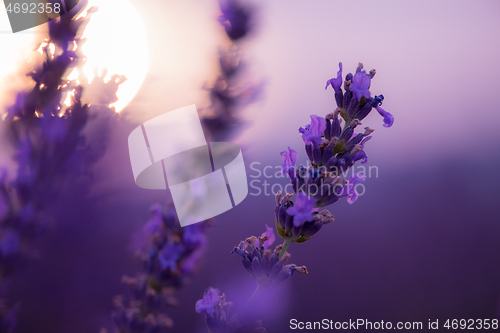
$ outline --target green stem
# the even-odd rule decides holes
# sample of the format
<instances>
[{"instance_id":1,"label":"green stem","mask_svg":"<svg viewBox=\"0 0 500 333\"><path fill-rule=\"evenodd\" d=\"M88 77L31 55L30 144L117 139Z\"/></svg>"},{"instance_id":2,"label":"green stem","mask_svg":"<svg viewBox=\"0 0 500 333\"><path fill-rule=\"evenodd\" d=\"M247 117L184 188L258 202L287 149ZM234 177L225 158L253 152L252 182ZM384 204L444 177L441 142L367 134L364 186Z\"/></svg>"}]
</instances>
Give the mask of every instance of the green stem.
<instances>
[{"instance_id":1,"label":"green stem","mask_svg":"<svg viewBox=\"0 0 500 333\"><path fill-rule=\"evenodd\" d=\"M293 238L291 237L286 237L284 241L282 250L280 254L279 259L281 259L284 254L289 246L292 242Z\"/></svg>"},{"instance_id":2,"label":"green stem","mask_svg":"<svg viewBox=\"0 0 500 333\"><path fill-rule=\"evenodd\" d=\"M348 127L350 126L351 120L347 121L346 120L342 131L342 132Z\"/></svg>"}]
</instances>

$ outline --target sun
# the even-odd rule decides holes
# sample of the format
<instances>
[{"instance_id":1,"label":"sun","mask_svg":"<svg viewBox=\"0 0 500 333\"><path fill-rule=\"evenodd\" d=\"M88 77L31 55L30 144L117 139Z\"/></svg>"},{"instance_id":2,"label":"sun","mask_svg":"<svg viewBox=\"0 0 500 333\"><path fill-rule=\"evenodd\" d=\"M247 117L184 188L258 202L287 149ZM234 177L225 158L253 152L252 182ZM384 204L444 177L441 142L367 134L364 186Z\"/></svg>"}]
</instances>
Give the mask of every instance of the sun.
<instances>
[{"instance_id":1,"label":"sun","mask_svg":"<svg viewBox=\"0 0 500 333\"><path fill-rule=\"evenodd\" d=\"M0 79L0 115L6 107L10 106L15 100L15 90L24 87L29 79L23 75L18 74L20 67L30 61L29 55L33 50L33 44L35 40L35 34L31 33L23 33L13 34L10 25L3 1L0 1Z\"/></svg>"},{"instance_id":2,"label":"sun","mask_svg":"<svg viewBox=\"0 0 500 333\"><path fill-rule=\"evenodd\" d=\"M87 59L83 69L83 73L90 83L94 78L96 73L101 73L107 68L107 75L103 78L106 83L114 74L123 75L128 79L120 85L117 93L118 101L110 105L118 112L130 103L142 84L148 71L149 63L147 36L142 20L133 6L128 0L90 0L80 15L84 15L91 6L98 7L98 11L92 15L91 19L83 34L87 41L81 48ZM47 30L47 26L43 25L26 31L14 34L8 32L11 31L6 11L1 0L0 5L0 44L8 47L0 50L0 108L4 109L14 101L13 86L13 78L18 78L22 82L19 70L23 63L29 62L37 31ZM76 70L69 75L68 79L76 79L80 73Z\"/></svg>"},{"instance_id":3,"label":"sun","mask_svg":"<svg viewBox=\"0 0 500 333\"><path fill-rule=\"evenodd\" d=\"M127 81L121 84L117 93L118 101L110 105L119 113L133 98L142 84L148 71L149 64L147 37L146 32L141 18L130 2L126 0L90 0L87 9L94 5L99 9L92 17L84 32L83 37L88 39L81 49L88 59L83 70L90 83L98 70L99 74L104 68L108 69L104 82L108 81L113 74L126 75Z\"/></svg>"}]
</instances>

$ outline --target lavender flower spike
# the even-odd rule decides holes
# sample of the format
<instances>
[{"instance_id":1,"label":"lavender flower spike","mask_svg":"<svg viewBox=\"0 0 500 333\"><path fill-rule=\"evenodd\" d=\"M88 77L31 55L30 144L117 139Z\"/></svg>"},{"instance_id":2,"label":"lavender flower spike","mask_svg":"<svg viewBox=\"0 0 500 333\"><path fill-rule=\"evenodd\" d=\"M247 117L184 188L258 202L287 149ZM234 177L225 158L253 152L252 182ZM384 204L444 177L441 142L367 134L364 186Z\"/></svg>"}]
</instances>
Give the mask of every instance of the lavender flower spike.
<instances>
[{"instance_id":1,"label":"lavender flower spike","mask_svg":"<svg viewBox=\"0 0 500 333\"><path fill-rule=\"evenodd\" d=\"M384 119L384 124L383 126L388 128L392 126L394 122L394 116L390 113L386 111L378 105L376 105L375 108Z\"/></svg>"},{"instance_id":2,"label":"lavender flower spike","mask_svg":"<svg viewBox=\"0 0 500 333\"><path fill-rule=\"evenodd\" d=\"M214 312L215 305L219 300L219 292L218 290L211 287L209 289L205 290L205 292L203 298L197 301L195 307L196 312L199 313L205 313L209 315L213 314Z\"/></svg>"},{"instance_id":3,"label":"lavender flower spike","mask_svg":"<svg viewBox=\"0 0 500 333\"><path fill-rule=\"evenodd\" d=\"M349 204L353 204L357 199L359 195L355 189L356 184L361 181L365 181L365 177L359 174L355 174L350 177L348 184L343 187L341 192L338 197L342 197L347 196L347 200Z\"/></svg>"},{"instance_id":4,"label":"lavender flower spike","mask_svg":"<svg viewBox=\"0 0 500 333\"><path fill-rule=\"evenodd\" d=\"M297 152L289 147L287 152L286 150L280 153L283 159L282 170L282 174L283 176L291 169L289 168L294 168L294 166L297 160Z\"/></svg>"},{"instance_id":5,"label":"lavender flower spike","mask_svg":"<svg viewBox=\"0 0 500 333\"><path fill-rule=\"evenodd\" d=\"M316 200L312 197L308 197L304 192L300 192L297 196L297 198L294 206L287 209L286 213L290 215L294 216L293 221L293 226L298 227L306 221L312 221L313 217L312 213L316 203Z\"/></svg>"},{"instance_id":6,"label":"lavender flower spike","mask_svg":"<svg viewBox=\"0 0 500 333\"><path fill-rule=\"evenodd\" d=\"M326 122L325 118L314 115L310 115L311 123L304 128L300 128L298 132L302 133L302 138L306 145L311 144L317 148L321 143L321 139L322 135L326 128Z\"/></svg>"}]
</instances>

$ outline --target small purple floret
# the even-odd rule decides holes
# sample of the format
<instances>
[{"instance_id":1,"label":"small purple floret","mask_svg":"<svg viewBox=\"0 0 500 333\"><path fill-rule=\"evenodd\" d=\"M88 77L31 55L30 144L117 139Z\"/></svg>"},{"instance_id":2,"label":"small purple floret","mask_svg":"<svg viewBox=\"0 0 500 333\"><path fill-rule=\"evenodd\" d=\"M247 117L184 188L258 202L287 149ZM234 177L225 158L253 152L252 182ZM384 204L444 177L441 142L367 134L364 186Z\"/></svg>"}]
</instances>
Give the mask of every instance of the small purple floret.
<instances>
[{"instance_id":1,"label":"small purple floret","mask_svg":"<svg viewBox=\"0 0 500 333\"><path fill-rule=\"evenodd\" d=\"M382 108L380 106L376 105L375 107L376 109L383 118L384 116L384 127L390 127L393 125L394 121L394 116L390 113L386 111Z\"/></svg>"},{"instance_id":2,"label":"small purple floret","mask_svg":"<svg viewBox=\"0 0 500 333\"><path fill-rule=\"evenodd\" d=\"M366 73L366 71L362 70L364 71L356 72L353 78L351 87L350 88L353 93L355 98L359 101L360 101L361 97L364 96L368 99L370 97L370 93L369 88L371 83L371 79L370 75Z\"/></svg>"},{"instance_id":3,"label":"small purple floret","mask_svg":"<svg viewBox=\"0 0 500 333\"><path fill-rule=\"evenodd\" d=\"M218 289L210 288L206 290L204 295L202 299L201 299L196 302L195 309L197 313L205 313L208 315L210 315L214 313L214 308L216 304L219 300L219 293Z\"/></svg>"},{"instance_id":4,"label":"small purple floret","mask_svg":"<svg viewBox=\"0 0 500 333\"><path fill-rule=\"evenodd\" d=\"M342 197L347 196L347 200L349 204L352 204L358 199L359 195L355 189L355 187L358 182L365 181L365 177L359 174L355 174L350 177L348 184L347 184L343 187L341 192L338 197Z\"/></svg>"},{"instance_id":5,"label":"small purple floret","mask_svg":"<svg viewBox=\"0 0 500 333\"><path fill-rule=\"evenodd\" d=\"M342 72L343 66L341 61L339 64L339 70L337 73L337 77L335 78L333 78L327 81L325 88L325 90L327 89L330 84L336 93L341 91L341 86L343 82L342 77Z\"/></svg>"},{"instance_id":6,"label":"small purple floret","mask_svg":"<svg viewBox=\"0 0 500 333\"><path fill-rule=\"evenodd\" d=\"M282 174L283 176L287 173L289 169L294 167L297 160L297 152L289 147L287 152L286 150L280 153L283 159L282 170Z\"/></svg>"},{"instance_id":7,"label":"small purple floret","mask_svg":"<svg viewBox=\"0 0 500 333\"><path fill-rule=\"evenodd\" d=\"M286 213L290 215L294 216L293 221L294 226L298 227L305 221L312 221L313 217L312 213L316 203L316 199L312 197L308 197L304 192L300 192L297 196L295 204L291 207L287 209Z\"/></svg>"},{"instance_id":8,"label":"small purple floret","mask_svg":"<svg viewBox=\"0 0 500 333\"><path fill-rule=\"evenodd\" d=\"M181 256L185 250L182 244L169 243L164 246L158 258L160 265L163 269L168 269L173 272L177 270L177 263Z\"/></svg>"},{"instance_id":9,"label":"small purple floret","mask_svg":"<svg viewBox=\"0 0 500 333\"><path fill-rule=\"evenodd\" d=\"M311 143L315 146L319 146L321 143L321 139L322 135L326 128L326 122L325 118L314 115L310 115L311 123L303 128L298 129L302 134L302 138L306 144L311 144Z\"/></svg>"},{"instance_id":10,"label":"small purple floret","mask_svg":"<svg viewBox=\"0 0 500 333\"><path fill-rule=\"evenodd\" d=\"M263 237L268 236L268 240L266 240L263 244L264 250L266 250L274 243L275 239L273 228L270 228L266 223L266 232L262 233L261 237Z\"/></svg>"}]
</instances>

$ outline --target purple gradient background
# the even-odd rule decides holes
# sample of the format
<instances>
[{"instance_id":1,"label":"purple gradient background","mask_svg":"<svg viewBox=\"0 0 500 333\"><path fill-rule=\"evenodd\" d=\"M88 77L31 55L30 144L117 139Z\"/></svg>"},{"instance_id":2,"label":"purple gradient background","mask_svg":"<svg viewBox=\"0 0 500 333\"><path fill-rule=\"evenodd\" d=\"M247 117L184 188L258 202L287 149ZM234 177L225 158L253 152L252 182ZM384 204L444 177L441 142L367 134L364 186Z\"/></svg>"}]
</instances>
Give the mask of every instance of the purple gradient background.
<instances>
[{"instance_id":1,"label":"purple gradient background","mask_svg":"<svg viewBox=\"0 0 500 333\"><path fill-rule=\"evenodd\" d=\"M280 165L279 153L289 145L300 151L299 160L305 161L298 127L307 123L309 114L323 115L334 109L332 91L324 92L324 83L335 74L340 60L347 71L354 71L358 61L378 70L370 91L386 95L385 108L396 116L392 129L382 128L382 118L373 113L362 124L377 129L367 147L369 164L379 167L379 177L366 180L367 192L352 206L343 201L329 208L337 220L323 229L312 241L290 247L293 263L308 266L308 276L294 275L273 292L275 301L266 304L277 313L263 321L269 332L287 332L290 317L307 322L327 318L339 321L362 318L374 321L423 321L439 319L498 318L500 280L499 131L500 110L496 99L500 90L500 44L497 40L500 29L500 3L496 1L354 1L260 1L259 35L245 47L257 74L267 78L266 101L249 108L245 114L251 125L239 138L247 165L256 161L266 165ZM133 233L141 229L149 217L149 204L166 201L167 193L136 188L128 159L127 136L136 125L122 122L115 127L106 157L96 166L89 197L82 196L87 185L76 181L73 194L58 201L51 209L59 223L40 242L41 261L28 264L12 283L12 294L23 298L19 332L94 332L109 320L113 296L126 290L119 282L123 274L133 275L141 268L132 258ZM131 105L123 113L123 118L137 123L174 108L205 101L199 88L215 69L218 28L213 21L217 8L195 0L181 4L170 1L133 2L145 21L151 44L151 72ZM253 282L243 269L237 256L228 254L234 245L249 235L263 233L265 224L273 225L274 197L249 196L240 206L219 216L209 235L211 245L198 277L179 294L181 306L171 312L177 332L203 332L203 317L194 313L194 304L208 286L218 287L241 306L253 291ZM185 61L164 61L189 58Z\"/></svg>"}]
</instances>

